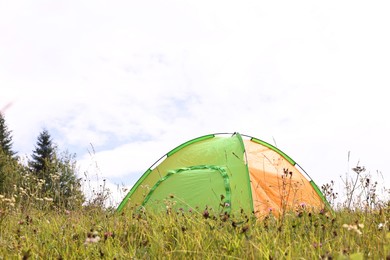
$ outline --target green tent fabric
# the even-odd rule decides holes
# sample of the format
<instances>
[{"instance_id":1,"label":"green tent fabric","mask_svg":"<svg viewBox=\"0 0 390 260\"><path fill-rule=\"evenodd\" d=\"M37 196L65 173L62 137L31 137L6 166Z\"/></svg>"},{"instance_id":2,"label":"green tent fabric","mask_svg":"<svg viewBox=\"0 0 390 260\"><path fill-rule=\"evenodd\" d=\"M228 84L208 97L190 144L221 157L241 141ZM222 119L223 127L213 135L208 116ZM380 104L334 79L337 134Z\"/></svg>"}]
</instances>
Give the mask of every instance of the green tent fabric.
<instances>
[{"instance_id":1,"label":"green tent fabric","mask_svg":"<svg viewBox=\"0 0 390 260\"><path fill-rule=\"evenodd\" d=\"M132 188L118 207L118 211L123 211L126 207L133 208L143 207L151 211L163 211L168 207L178 210L202 210L206 208L231 212L254 212L259 216L267 214L270 210L277 214L283 210L292 209L298 205L304 205L313 209L320 209L327 206L327 202L313 181L296 167L296 163L279 149L259 139L237 133L232 134L213 134L200 137L189 141L177 147L169 152L148 169Z\"/></svg>"}]
</instances>

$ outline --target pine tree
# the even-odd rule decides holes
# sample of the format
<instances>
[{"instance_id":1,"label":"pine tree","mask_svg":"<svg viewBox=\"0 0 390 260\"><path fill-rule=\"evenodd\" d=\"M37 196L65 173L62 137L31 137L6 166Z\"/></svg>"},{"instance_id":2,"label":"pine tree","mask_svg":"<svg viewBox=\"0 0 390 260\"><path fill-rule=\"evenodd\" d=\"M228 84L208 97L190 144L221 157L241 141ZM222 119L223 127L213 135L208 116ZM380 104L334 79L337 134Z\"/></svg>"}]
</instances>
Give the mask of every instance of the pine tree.
<instances>
[{"instance_id":1,"label":"pine tree","mask_svg":"<svg viewBox=\"0 0 390 260\"><path fill-rule=\"evenodd\" d=\"M38 137L36 147L31 157L33 159L28 163L33 174L38 178L44 180L45 183L42 192L41 196L49 197L52 198L55 204L60 207L64 207L70 209L80 207L84 201L84 197L81 190L81 180L76 177L76 164L75 157L66 152L60 155L58 153L58 149L54 144L48 131L45 128Z\"/></svg>"},{"instance_id":2,"label":"pine tree","mask_svg":"<svg viewBox=\"0 0 390 260\"><path fill-rule=\"evenodd\" d=\"M48 131L45 128L39 135L37 139L37 143L32 155L32 160L28 162L32 171L37 177L45 180L50 182L50 172L53 166L55 158L55 147L52 141L52 139Z\"/></svg>"},{"instance_id":3,"label":"pine tree","mask_svg":"<svg viewBox=\"0 0 390 260\"><path fill-rule=\"evenodd\" d=\"M2 149L4 153L12 157L17 153L12 150L13 141L12 143L12 134L11 136L12 131L8 130L8 128L6 124L5 119L2 113L0 111L0 149Z\"/></svg>"},{"instance_id":4,"label":"pine tree","mask_svg":"<svg viewBox=\"0 0 390 260\"><path fill-rule=\"evenodd\" d=\"M5 194L9 192L12 186L16 181L16 173L14 170L16 166L16 158L14 157L16 153L12 149L12 138L11 133L8 129L3 115L0 110L0 194Z\"/></svg>"}]
</instances>

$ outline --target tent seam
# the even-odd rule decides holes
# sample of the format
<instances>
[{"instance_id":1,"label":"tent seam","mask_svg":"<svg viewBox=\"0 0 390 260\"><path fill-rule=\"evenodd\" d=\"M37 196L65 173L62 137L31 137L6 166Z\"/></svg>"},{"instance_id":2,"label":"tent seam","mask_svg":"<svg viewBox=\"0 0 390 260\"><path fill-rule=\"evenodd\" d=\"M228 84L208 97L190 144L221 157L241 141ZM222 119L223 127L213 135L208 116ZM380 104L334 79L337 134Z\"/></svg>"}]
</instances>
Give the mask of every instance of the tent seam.
<instances>
[{"instance_id":1,"label":"tent seam","mask_svg":"<svg viewBox=\"0 0 390 260\"><path fill-rule=\"evenodd\" d=\"M246 171L248 178L248 183L250 200L248 201L252 202L250 204L252 212L254 212L254 207L253 196L252 192L251 181L249 169L248 164L246 151L244 142L243 141L241 134L237 133L236 134L236 135L241 145L242 150L245 157L245 165Z\"/></svg>"}]
</instances>

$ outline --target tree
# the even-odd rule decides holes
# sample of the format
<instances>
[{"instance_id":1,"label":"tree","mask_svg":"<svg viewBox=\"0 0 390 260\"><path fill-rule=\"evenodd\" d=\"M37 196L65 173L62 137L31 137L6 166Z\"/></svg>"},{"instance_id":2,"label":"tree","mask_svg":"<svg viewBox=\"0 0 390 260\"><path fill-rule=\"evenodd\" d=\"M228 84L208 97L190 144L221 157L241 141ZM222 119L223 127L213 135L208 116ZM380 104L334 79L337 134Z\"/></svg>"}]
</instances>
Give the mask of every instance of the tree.
<instances>
[{"instance_id":1,"label":"tree","mask_svg":"<svg viewBox=\"0 0 390 260\"><path fill-rule=\"evenodd\" d=\"M0 194L5 194L9 193L11 185L16 182L16 171L14 170L16 166L16 158L14 157L16 153L12 149L12 140L11 131L7 127L4 116L0 110Z\"/></svg>"},{"instance_id":2,"label":"tree","mask_svg":"<svg viewBox=\"0 0 390 260\"><path fill-rule=\"evenodd\" d=\"M37 139L37 143L32 155L32 160L29 161L29 164L32 171L37 177L43 179L48 182L50 182L50 172L52 168L54 162L55 156L55 147L52 141L52 139L48 131L45 128L39 135Z\"/></svg>"},{"instance_id":3,"label":"tree","mask_svg":"<svg viewBox=\"0 0 390 260\"><path fill-rule=\"evenodd\" d=\"M44 197L48 197L52 199L56 206L63 207L70 209L78 207L84 202L84 197L81 190L81 180L76 177L76 164L75 155L71 155L67 152L58 155L58 150L51 137L48 131L45 128L38 137L36 146L31 157L33 159L28 163L32 172L38 179L42 179L44 182L40 196Z\"/></svg>"},{"instance_id":4,"label":"tree","mask_svg":"<svg viewBox=\"0 0 390 260\"><path fill-rule=\"evenodd\" d=\"M9 185L12 179L14 171L13 170L13 165L12 160L9 155L5 153L1 148L0 150L0 194L6 194L10 192L8 192L11 185Z\"/></svg>"},{"instance_id":5,"label":"tree","mask_svg":"<svg viewBox=\"0 0 390 260\"><path fill-rule=\"evenodd\" d=\"M71 209L77 208L81 206L85 199L81 189L81 178L77 178L76 169L76 158L75 154L71 154L66 151L62 153L58 156L56 156L56 169L57 175L56 177L57 181L53 182L53 187L52 189L55 203L66 208Z\"/></svg>"},{"instance_id":6,"label":"tree","mask_svg":"<svg viewBox=\"0 0 390 260\"><path fill-rule=\"evenodd\" d=\"M12 131L8 130L8 128L6 124L5 119L2 113L0 111L0 149L2 149L4 153L12 157L17 153L12 150L13 141L12 143L12 134L11 136Z\"/></svg>"}]
</instances>

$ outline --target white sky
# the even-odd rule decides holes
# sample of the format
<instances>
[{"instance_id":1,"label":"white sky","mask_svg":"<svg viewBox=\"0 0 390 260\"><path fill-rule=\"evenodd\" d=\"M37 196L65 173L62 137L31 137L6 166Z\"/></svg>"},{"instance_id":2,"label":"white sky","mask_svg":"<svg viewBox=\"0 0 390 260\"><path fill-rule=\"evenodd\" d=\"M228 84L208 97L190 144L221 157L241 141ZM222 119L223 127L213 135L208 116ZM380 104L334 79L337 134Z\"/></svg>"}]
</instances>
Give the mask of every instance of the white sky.
<instances>
[{"instance_id":1,"label":"white sky","mask_svg":"<svg viewBox=\"0 0 390 260\"><path fill-rule=\"evenodd\" d=\"M274 144L298 162L320 186L332 179L339 183L340 177L359 161L372 172L381 171L389 184L388 150L390 129L388 91L390 84L390 15L390 3L386 1L184 1L102 1L0 0L0 109L12 102L5 112L8 127L13 131L14 147L20 154L31 154L40 132L45 126L61 148L77 153L80 165L87 166L96 159L102 175L112 183L132 185L150 165L171 149L188 140L202 135L219 132L240 132ZM89 155L90 143L95 147L96 156ZM352 154L348 164L348 150Z\"/></svg>"}]
</instances>

